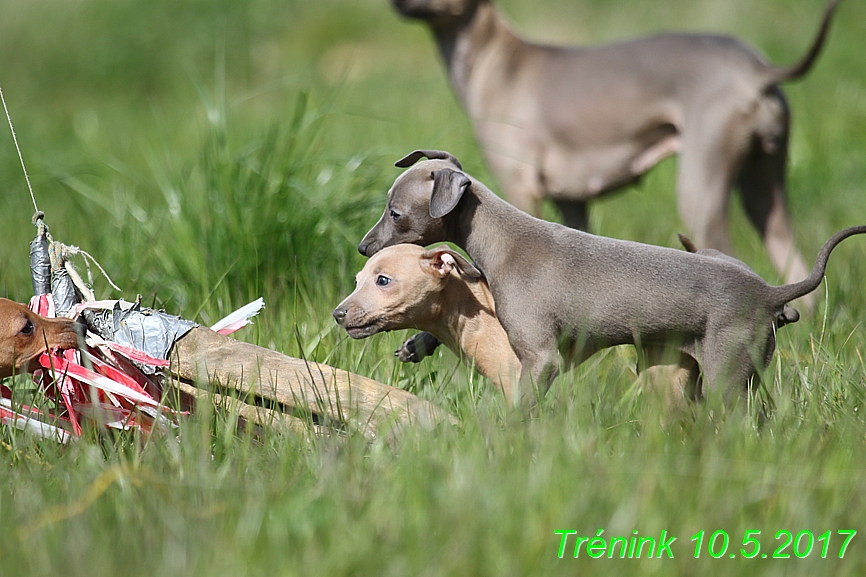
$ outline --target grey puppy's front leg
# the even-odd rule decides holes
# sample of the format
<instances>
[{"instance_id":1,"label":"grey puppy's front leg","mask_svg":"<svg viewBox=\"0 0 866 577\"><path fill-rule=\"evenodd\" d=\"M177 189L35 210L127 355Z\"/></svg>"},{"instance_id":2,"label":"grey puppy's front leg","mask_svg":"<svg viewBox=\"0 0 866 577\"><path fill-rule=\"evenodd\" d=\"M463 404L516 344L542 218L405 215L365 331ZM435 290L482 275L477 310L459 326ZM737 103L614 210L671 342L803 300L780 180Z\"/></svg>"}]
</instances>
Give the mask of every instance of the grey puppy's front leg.
<instances>
[{"instance_id":1,"label":"grey puppy's front leg","mask_svg":"<svg viewBox=\"0 0 866 577\"><path fill-rule=\"evenodd\" d=\"M417 363L427 356L428 356L442 343L437 338L430 333L426 332L420 332L404 342L394 353L401 362L410 362Z\"/></svg>"}]
</instances>

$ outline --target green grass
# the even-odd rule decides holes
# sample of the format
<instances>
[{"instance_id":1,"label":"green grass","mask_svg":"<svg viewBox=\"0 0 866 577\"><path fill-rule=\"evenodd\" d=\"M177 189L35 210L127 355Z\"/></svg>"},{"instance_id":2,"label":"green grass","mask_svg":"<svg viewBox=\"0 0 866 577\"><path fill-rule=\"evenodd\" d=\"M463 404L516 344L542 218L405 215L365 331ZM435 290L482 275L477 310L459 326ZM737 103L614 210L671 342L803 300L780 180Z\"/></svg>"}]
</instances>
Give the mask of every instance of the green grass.
<instances>
[{"instance_id":1,"label":"green grass","mask_svg":"<svg viewBox=\"0 0 866 577\"><path fill-rule=\"evenodd\" d=\"M659 400L632 390L634 354L628 349L607 351L556 381L536 420L518 424L508 417L492 386L443 351L418 366L398 365L391 354L406 332L350 341L329 316L364 262L354 247L382 211L385 192L399 172L392 163L414 147L447 148L472 172L490 184L465 116L453 100L426 29L395 17L386 0L169 2L10 0L0 4L0 78L39 203L56 238L95 254L125 292L206 323L261 295L269 307L239 338L360 373L419 394L458 416L459 425L434 432L411 431L393 446L355 436L312 440L278 430L257 441L237 430L228 415L203 411L184 419L176 436L148 438L92 432L65 449L4 429L0 451L0 575L542 575L592 572L607 575L862 575L866 569L866 435L863 356L866 350L863 238L848 239L831 257L817 312L782 330L763 394L774 406L763 427L711 399L684 421L669 418ZM866 222L866 69L863 65L865 7L844 1L824 52L807 79L785 87L794 115L789 174L790 206L798 243L809 260L838 228ZM735 33L781 64L796 61L812 38L823 3L819 0L507 1L503 6L521 33L562 42L601 42L679 27ZM638 187L595 203L591 220L599 233L674 247L682 225L676 216L673 160L652 171ZM28 222L33 211L9 132L0 127L0 222L6 249L0 252L0 294L24 302L30 295L27 244L35 232ZM557 559L559 529L593 537L600 528L606 536L674 534L674 560ZM762 553L774 553L777 531L824 531L859 530L841 561L835 532L826 560L816 550L806 559L744 559L738 554L746 531L761 530ZM773 283L778 281L737 203L732 206L737 254ZM726 530L737 559L694 556L693 534ZM97 296L121 296L97 279Z\"/></svg>"}]
</instances>

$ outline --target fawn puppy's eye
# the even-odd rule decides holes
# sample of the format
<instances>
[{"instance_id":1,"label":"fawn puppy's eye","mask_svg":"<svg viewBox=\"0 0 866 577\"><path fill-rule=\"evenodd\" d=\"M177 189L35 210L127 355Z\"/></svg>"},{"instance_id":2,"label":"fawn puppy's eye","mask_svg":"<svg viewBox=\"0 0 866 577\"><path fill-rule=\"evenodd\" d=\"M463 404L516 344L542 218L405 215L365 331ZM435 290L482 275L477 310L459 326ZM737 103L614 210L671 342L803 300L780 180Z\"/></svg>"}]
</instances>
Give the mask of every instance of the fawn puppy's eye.
<instances>
[{"instance_id":1,"label":"fawn puppy's eye","mask_svg":"<svg viewBox=\"0 0 866 577\"><path fill-rule=\"evenodd\" d=\"M392 220L396 221L400 216L401 215L392 209L390 212L390 217L391 215Z\"/></svg>"},{"instance_id":2,"label":"fawn puppy's eye","mask_svg":"<svg viewBox=\"0 0 866 577\"><path fill-rule=\"evenodd\" d=\"M376 285L382 287L387 286L391 281L392 280L388 277L383 275L379 275L376 280Z\"/></svg>"},{"instance_id":3,"label":"fawn puppy's eye","mask_svg":"<svg viewBox=\"0 0 866 577\"><path fill-rule=\"evenodd\" d=\"M23 328L21 329L20 333L27 336L32 335L34 331L34 326L32 322L28 319L25 324Z\"/></svg>"}]
</instances>

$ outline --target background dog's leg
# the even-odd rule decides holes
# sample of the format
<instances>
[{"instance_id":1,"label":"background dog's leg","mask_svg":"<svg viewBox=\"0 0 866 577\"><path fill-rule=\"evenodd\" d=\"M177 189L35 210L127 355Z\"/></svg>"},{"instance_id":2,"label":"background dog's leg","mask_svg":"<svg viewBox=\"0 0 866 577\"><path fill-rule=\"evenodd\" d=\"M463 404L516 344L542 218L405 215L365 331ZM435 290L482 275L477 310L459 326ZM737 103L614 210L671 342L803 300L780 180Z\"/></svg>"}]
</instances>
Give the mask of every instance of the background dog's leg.
<instances>
[{"instance_id":1,"label":"background dog's leg","mask_svg":"<svg viewBox=\"0 0 866 577\"><path fill-rule=\"evenodd\" d=\"M516 159L521 156L517 152L506 154L499 152L493 152L487 148L483 149L484 154L492 174L494 174L502 192L503 197L511 204L522 211L537 217L541 215L541 202L545 193L542 189L538 176L538 170L531 164ZM498 130L488 135L495 142L500 141L507 142L511 133L500 134Z\"/></svg>"},{"instance_id":2,"label":"background dog's leg","mask_svg":"<svg viewBox=\"0 0 866 577\"><path fill-rule=\"evenodd\" d=\"M706 124L692 127L684 132L682 150L679 160L677 190L680 216L694 235L693 239L699 248L712 248L728 254L733 253L728 230L728 209L733 182L731 176L739 165L748 145L748 134L728 134L738 132L735 121L731 120L732 112L722 109L718 114L707 116L706 110L703 118L713 119ZM720 140L719 134L725 135Z\"/></svg>"},{"instance_id":3,"label":"background dog's leg","mask_svg":"<svg viewBox=\"0 0 866 577\"><path fill-rule=\"evenodd\" d=\"M639 357L637 386L644 390L660 394L670 410L684 412L690 407L690 403L698 400L701 396L699 381L700 370L696 360L691 356L673 348L661 346L648 346L643 348L643 354Z\"/></svg>"},{"instance_id":4,"label":"background dog's leg","mask_svg":"<svg viewBox=\"0 0 866 577\"><path fill-rule=\"evenodd\" d=\"M554 202L561 212L563 216L563 221L565 225L578 230L589 231L589 222L588 207L586 202L567 199L555 199Z\"/></svg>"},{"instance_id":5,"label":"background dog's leg","mask_svg":"<svg viewBox=\"0 0 866 577\"><path fill-rule=\"evenodd\" d=\"M809 272L802 257L795 247L786 204L785 176L786 150L786 142L770 155L759 149L753 151L745 161L739 177L739 188L745 210L750 220L761 236L774 267L784 276L786 283L797 282L807 277ZM810 294L798 299L808 310L812 310L814 303L814 295Z\"/></svg>"}]
</instances>

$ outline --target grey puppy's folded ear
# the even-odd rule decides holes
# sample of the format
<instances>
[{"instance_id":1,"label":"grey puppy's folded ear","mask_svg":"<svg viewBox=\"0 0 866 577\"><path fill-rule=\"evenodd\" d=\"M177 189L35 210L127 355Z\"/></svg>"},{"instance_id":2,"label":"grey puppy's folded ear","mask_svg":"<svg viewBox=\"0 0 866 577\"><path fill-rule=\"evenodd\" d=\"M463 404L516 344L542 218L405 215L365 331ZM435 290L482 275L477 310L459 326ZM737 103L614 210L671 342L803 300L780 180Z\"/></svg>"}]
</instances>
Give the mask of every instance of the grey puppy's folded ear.
<instances>
[{"instance_id":1,"label":"grey puppy's folded ear","mask_svg":"<svg viewBox=\"0 0 866 577\"><path fill-rule=\"evenodd\" d=\"M458 160L451 154L449 152L437 150L416 150L395 163L395 167L408 168L422 158L447 160L451 162L460 170L462 170L462 166Z\"/></svg>"},{"instance_id":2,"label":"grey puppy's folded ear","mask_svg":"<svg viewBox=\"0 0 866 577\"><path fill-rule=\"evenodd\" d=\"M441 170L433 172L434 181L433 190L430 202L430 216L434 218L440 218L448 214L455 208L466 189L471 185L471 181L467 175L461 172L446 168Z\"/></svg>"}]
</instances>

